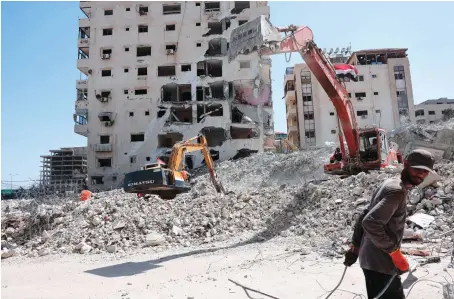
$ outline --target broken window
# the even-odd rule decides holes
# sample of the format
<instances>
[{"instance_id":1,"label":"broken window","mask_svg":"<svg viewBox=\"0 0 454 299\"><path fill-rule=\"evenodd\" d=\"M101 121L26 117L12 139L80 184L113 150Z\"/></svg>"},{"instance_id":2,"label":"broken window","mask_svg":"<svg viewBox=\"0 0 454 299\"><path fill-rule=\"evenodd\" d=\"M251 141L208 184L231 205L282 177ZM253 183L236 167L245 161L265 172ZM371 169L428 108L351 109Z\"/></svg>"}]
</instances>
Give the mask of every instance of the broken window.
<instances>
[{"instance_id":1,"label":"broken window","mask_svg":"<svg viewBox=\"0 0 454 299\"><path fill-rule=\"evenodd\" d=\"M112 167L112 158L98 158L98 167Z\"/></svg>"},{"instance_id":2,"label":"broken window","mask_svg":"<svg viewBox=\"0 0 454 299\"><path fill-rule=\"evenodd\" d=\"M252 129L253 128L240 128L232 126L230 128L230 135L232 139L248 139L258 137L258 133L257 131Z\"/></svg>"},{"instance_id":3,"label":"broken window","mask_svg":"<svg viewBox=\"0 0 454 299\"><path fill-rule=\"evenodd\" d=\"M364 81L364 76L363 75L359 75L358 77L358 81Z\"/></svg>"},{"instance_id":4,"label":"broken window","mask_svg":"<svg viewBox=\"0 0 454 299\"><path fill-rule=\"evenodd\" d=\"M416 109L415 114L416 118L418 116L424 116L425 114L424 110L420 109L422 110L417 110Z\"/></svg>"},{"instance_id":5,"label":"broken window","mask_svg":"<svg viewBox=\"0 0 454 299\"><path fill-rule=\"evenodd\" d=\"M140 133L136 134L131 134L130 137L130 141L133 142L140 142L144 141L144 133Z\"/></svg>"},{"instance_id":6,"label":"broken window","mask_svg":"<svg viewBox=\"0 0 454 299\"><path fill-rule=\"evenodd\" d=\"M223 19L222 21L216 22L209 22L207 26L208 30L205 34L204 34L201 36L219 35L221 34L231 26L231 21L227 19Z\"/></svg>"},{"instance_id":7,"label":"broken window","mask_svg":"<svg viewBox=\"0 0 454 299\"><path fill-rule=\"evenodd\" d=\"M167 32L168 31L175 31L175 26L176 28L175 24L169 24L165 26Z\"/></svg>"},{"instance_id":8,"label":"broken window","mask_svg":"<svg viewBox=\"0 0 454 299\"><path fill-rule=\"evenodd\" d=\"M181 12L181 5L179 4L168 5L164 4L163 7L163 13L164 15L173 14L180 14Z\"/></svg>"},{"instance_id":9,"label":"broken window","mask_svg":"<svg viewBox=\"0 0 454 299\"><path fill-rule=\"evenodd\" d=\"M435 115L435 111L428 111L428 114L431 115Z\"/></svg>"},{"instance_id":10,"label":"broken window","mask_svg":"<svg viewBox=\"0 0 454 299\"><path fill-rule=\"evenodd\" d=\"M109 9L110 10L104 10L104 15L106 16L113 15L113 10Z\"/></svg>"},{"instance_id":11,"label":"broken window","mask_svg":"<svg viewBox=\"0 0 454 299\"><path fill-rule=\"evenodd\" d=\"M101 74L103 78L104 77L109 77L113 74L111 74L111 70L102 70Z\"/></svg>"},{"instance_id":12,"label":"broken window","mask_svg":"<svg viewBox=\"0 0 454 299\"><path fill-rule=\"evenodd\" d=\"M366 97L366 93L364 92L359 92L355 93L355 95L356 98L362 97Z\"/></svg>"},{"instance_id":13,"label":"broken window","mask_svg":"<svg viewBox=\"0 0 454 299\"><path fill-rule=\"evenodd\" d=\"M220 2L215 2L209 1L211 2L204 2L205 8L205 12L220 11Z\"/></svg>"},{"instance_id":14,"label":"broken window","mask_svg":"<svg viewBox=\"0 0 454 299\"><path fill-rule=\"evenodd\" d=\"M213 77L222 77L222 60L207 60L205 61L201 61L197 63L197 76L208 76L206 75Z\"/></svg>"},{"instance_id":15,"label":"broken window","mask_svg":"<svg viewBox=\"0 0 454 299\"><path fill-rule=\"evenodd\" d=\"M171 107L170 117L170 121L171 123L175 122L192 123L192 106L188 106L190 107Z\"/></svg>"},{"instance_id":16,"label":"broken window","mask_svg":"<svg viewBox=\"0 0 454 299\"><path fill-rule=\"evenodd\" d=\"M206 116L216 117L219 116L223 116L223 108L222 104L207 104L203 105L197 105L197 122L201 122Z\"/></svg>"},{"instance_id":17,"label":"broken window","mask_svg":"<svg viewBox=\"0 0 454 299\"><path fill-rule=\"evenodd\" d=\"M226 92L225 88L229 86L223 81L219 81L219 82L210 83L209 85L210 89L210 93L209 95L211 99L219 99L223 100L226 99ZM205 95L205 100L208 95L206 93Z\"/></svg>"},{"instance_id":18,"label":"broken window","mask_svg":"<svg viewBox=\"0 0 454 299\"><path fill-rule=\"evenodd\" d=\"M358 110L357 112L357 116L366 116L368 115L368 111L366 110Z\"/></svg>"},{"instance_id":19,"label":"broken window","mask_svg":"<svg viewBox=\"0 0 454 299\"><path fill-rule=\"evenodd\" d=\"M250 2L248 1L234 1L234 7L231 11L232 14L237 14L241 13L244 9L246 9L250 8Z\"/></svg>"},{"instance_id":20,"label":"broken window","mask_svg":"<svg viewBox=\"0 0 454 299\"><path fill-rule=\"evenodd\" d=\"M163 117L165 114L167 110L165 107L160 106L159 108L158 106L157 117L159 118Z\"/></svg>"},{"instance_id":21,"label":"broken window","mask_svg":"<svg viewBox=\"0 0 454 299\"><path fill-rule=\"evenodd\" d=\"M196 89L196 100L199 101L204 101L204 88L200 86L197 86Z\"/></svg>"},{"instance_id":22,"label":"broken window","mask_svg":"<svg viewBox=\"0 0 454 299\"><path fill-rule=\"evenodd\" d=\"M140 6L139 9L139 15L146 15L148 12L148 7L146 6Z\"/></svg>"},{"instance_id":23,"label":"broken window","mask_svg":"<svg viewBox=\"0 0 454 299\"><path fill-rule=\"evenodd\" d=\"M239 20L238 22L239 26L240 26L248 22L248 20Z\"/></svg>"},{"instance_id":24,"label":"broken window","mask_svg":"<svg viewBox=\"0 0 454 299\"><path fill-rule=\"evenodd\" d=\"M213 39L208 42L208 48L205 54L205 57L210 56L223 56L227 55L227 49L228 51L227 44L227 40L224 38L215 38L217 39Z\"/></svg>"},{"instance_id":25,"label":"broken window","mask_svg":"<svg viewBox=\"0 0 454 299\"><path fill-rule=\"evenodd\" d=\"M309 130L305 131L305 137L309 139L315 138L315 130Z\"/></svg>"},{"instance_id":26,"label":"broken window","mask_svg":"<svg viewBox=\"0 0 454 299\"><path fill-rule=\"evenodd\" d=\"M227 133L224 128L208 127L204 127L200 132L206 137L208 146L211 147L221 146L227 139Z\"/></svg>"},{"instance_id":27,"label":"broken window","mask_svg":"<svg viewBox=\"0 0 454 299\"><path fill-rule=\"evenodd\" d=\"M175 76L176 74L176 69L175 65L170 65L172 66L158 66L158 76L162 77L165 76Z\"/></svg>"},{"instance_id":28,"label":"broken window","mask_svg":"<svg viewBox=\"0 0 454 299\"><path fill-rule=\"evenodd\" d=\"M103 29L103 36L109 36L113 35L113 29L111 28L105 28L107 29Z\"/></svg>"},{"instance_id":29,"label":"broken window","mask_svg":"<svg viewBox=\"0 0 454 299\"><path fill-rule=\"evenodd\" d=\"M138 32L141 33L147 33L148 31L148 25L138 25Z\"/></svg>"},{"instance_id":30,"label":"broken window","mask_svg":"<svg viewBox=\"0 0 454 299\"><path fill-rule=\"evenodd\" d=\"M181 71L184 72L191 71L191 64L185 64L181 65Z\"/></svg>"},{"instance_id":31,"label":"broken window","mask_svg":"<svg viewBox=\"0 0 454 299\"><path fill-rule=\"evenodd\" d=\"M136 56L139 57L147 56L151 56L151 47L149 46L138 46L137 48L137 52Z\"/></svg>"},{"instance_id":32,"label":"broken window","mask_svg":"<svg viewBox=\"0 0 454 299\"><path fill-rule=\"evenodd\" d=\"M174 83L170 83L163 86L162 85L161 93L161 97L163 102L188 102L192 101L191 85L189 84L184 84L178 85Z\"/></svg>"},{"instance_id":33,"label":"broken window","mask_svg":"<svg viewBox=\"0 0 454 299\"><path fill-rule=\"evenodd\" d=\"M91 176L91 179L92 185L102 185L104 184L103 177L104 176Z\"/></svg>"},{"instance_id":34,"label":"broken window","mask_svg":"<svg viewBox=\"0 0 454 299\"><path fill-rule=\"evenodd\" d=\"M113 113L111 112L102 112L98 114L98 117L100 121L105 123L106 126L109 126L113 124Z\"/></svg>"},{"instance_id":35,"label":"broken window","mask_svg":"<svg viewBox=\"0 0 454 299\"><path fill-rule=\"evenodd\" d=\"M130 156L130 164L132 164L136 163L137 157L138 156Z\"/></svg>"},{"instance_id":36,"label":"broken window","mask_svg":"<svg viewBox=\"0 0 454 299\"><path fill-rule=\"evenodd\" d=\"M109 144L110 142L110 135L101 135L100 138L100 144Z\"/></svg>"},{"instance_id":37,"label":"broken window","mask_svg":"<svg viewBox=\"0 0 454 299\"><path fill-rule=\"evenodd\" d=\"M103 55L110 54L108 55L112 54L112 49L103 49L102 52Z\"/></svg>"},{"instance_id":38,"label":"broken window","mask_svg":"<svg viewBox=\"0 0 454 299\"><path fill-rule=\"evenodd\" d=\"M163 148L169 148L173 147L174 144L183 140L183 134L175 132L169 132L171 133L163 134L158 134L158 147Z\"/></svg>"},{"instance_id":39,"label":"broken window","mask_svg":"<svg viewBox=\"0 0 454 299\"><path fill-rule=\"evenodd\" d=\"M176 51L176 45L174 44L168 44L170 45L166 45L166 54L169 55L174 54Z\"/></svg>"},{"instance_id":40,"label":"broken window","mask_svg":"<svg viewBox=\"0 0 454 299\"><path fill-rule=\"evenodd\" d=\"M100 101L103 102L107 102L111 97L111 91L103 91L99 94L96 94L96 98Z\"/></svg>"},{"instance_id":41,"label":"broken window","mask_svg":"<svg viewBox=\"0 0 454 299\"><path fill-rule=\"evenodd\" d=\"M313 120L314 118L314 113L312 112L304 112L304 119L307 120Z\"/></svg>"},{"instance_id":42,"label":"broken window","mask_svg":"<svg viewBox=\"0 0 454 299\"><path fill-rule=\"evenodd\" d=\"M135 90L134 94L137 95L146 95L147 93L147 89L135 89Z\"/></svg>"},{"instance_id":43,"label":"broken window","mask_svg":"<svg viewBox=\"0 0 454 299\"><path fill-rule=\"evenodd\" d=\"M140 76L146 76L147 74L147 67L141 67L143 68L138 68L137 71L137 75Z\"/></svg>"},{"instance_id":44,"label":"broken window","mask_svg":"<svg viewBox=\"0 0 454 299\"><path fill-rule=\"evenodd\" d=\"M87 100L88 96L88 89L77 89L77 100L79 101L83 101Z\"/></svg>"}]
</instances>

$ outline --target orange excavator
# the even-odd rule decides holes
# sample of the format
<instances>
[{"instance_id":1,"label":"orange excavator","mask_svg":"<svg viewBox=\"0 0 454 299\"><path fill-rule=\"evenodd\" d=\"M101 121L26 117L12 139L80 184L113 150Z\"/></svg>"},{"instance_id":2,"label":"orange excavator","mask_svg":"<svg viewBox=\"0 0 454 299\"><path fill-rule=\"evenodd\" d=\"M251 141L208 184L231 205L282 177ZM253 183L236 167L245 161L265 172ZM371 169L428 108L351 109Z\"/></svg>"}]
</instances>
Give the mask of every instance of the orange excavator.
<instances>
[{"instance_id":1,"label":"orange excavator","mask_svg":"<svg viewBox=\"0 0 454 299\"><path fill-rule=\"evenodd\" d=\"M358 73L355 67L347 64L333 65L317 46L314 41L312 30L308 27L302 26L274 27L265 16L260 16L232 30L228 52L229 63L240 54L246 55L254 51L258 51L260 55L270 55L286 53L299 52L309 68L327 94L336 109L340 129L338 135L342 157L324 165L324 173L348 175L364 171L380 169L390 165L397 165L399 161L397 152L390 148L385 131L378 127L363 129L359 129L356 120L354 108L344 85L339 81L339 77L350 76L355 82ZM344 145L344 138L347 145L347 150ZM280 34L285 33L285 38Z\"/></svg>"},{"instance_id":2,"label":"orange excavator","mask_svg":"<svg viewBox=\"0 0 454 299\"><path fill-rule=\"evenodd\" d=\"M175 144L172 149L167 165L162 161L145 165L141 170L136 171L125 174L123 190L128 193L147 194L153 194L157 195L163 199L174 199L178 194L190 191L191 187L190 177L183 164L184 157L185 153L197 151L201 151L204 157L205 162L208 168L210 178L217 192L227 194L214 169L214 163L211 157L205 136L201 134L197 136Z\"/></svg>"}]
</instances>

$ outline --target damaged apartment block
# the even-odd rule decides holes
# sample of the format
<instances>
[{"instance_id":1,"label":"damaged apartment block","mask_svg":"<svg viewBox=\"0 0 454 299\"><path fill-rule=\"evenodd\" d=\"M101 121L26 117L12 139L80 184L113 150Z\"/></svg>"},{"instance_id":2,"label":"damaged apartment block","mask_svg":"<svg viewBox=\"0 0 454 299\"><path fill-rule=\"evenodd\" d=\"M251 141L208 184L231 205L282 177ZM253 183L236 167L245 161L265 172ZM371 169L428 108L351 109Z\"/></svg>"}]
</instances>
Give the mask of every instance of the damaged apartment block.
<instances>
[{"instance_id":1,"label":"damaged apartment block","mask_svg":"<svg viewBox=\"0 0 454 299\"><path fill-rule=\"evenodd\" d=\"M227 55L228 47L228 43L226 39L224 38L217 38L210 40L208 43L208 48L204 56L207 57L212 57L225 56Z\"/></svg>"},{"instance_id":2,"label":"damaged apartment block","mask_svg":"<svg viewBox=\"0 0 454 299\"><path fill-rule=\"evenodd\" d=\"M174 144L183 140L183 134L176 132L168 132L170 133L162 134L158 134L158 148L172 148Z\"/></svg>"},{"instance_id":3,"label":"damaged apartment block","mask_svg":"<svg viewBox=\"0 0 454 299\"><path fill-rule=\"evenodd\" d=\"M243 10L251 8L250 7L250 1L234 1L234 7L231 11L232 14L238 14L242 12Z\"/></svg>"},{"instance_id":4,"label":"damaged apartment block","mask_svg":"<svg viewBox=\"0 0 454 299\"><path fill-rule=\"evenodd\" d=\"M173 124L177 123L184 124L191 124L193 123L192 110L192 106L190 105L183 105L181 106L174 106L170 107L171 110L170 115L168 120L168 124Z\"/></svg>"},{"instance_id":5,"label":"damaged apartment block","mask_svg":"<svg viewBox=\"0 0 454 299\"><path fill-rule=\"evenodd\" d=\"M222 77L223 72L222 68L223 64L222 60L217 60L213 59L215 60L209 60L201 61L197 62L197 76L203 76L218 77Z\"/></svg>"},{"instance_id":6,"label":"damaged apartment block","mask_svg":"<svg viewBox=\"0 0 454 299\"><path fill-rule=\"evenodd\" d=\"M204 127L200 132L206 137L207 141L209 147L214 147L221 146L228 138L228 134L226 130L222 128L214 127Z\"/></svg>"},{"instance_id":7,"label":"damaged apartment block","mask_svg":"<svg viewBox=\"0 0 454 299\"><path fill-rule=\"evenodd\" d=\"M223 115L223 105L221 104L210 103L208 104L200 105L202 104L197 105L197 122L200 123L206 116L217 117L222 117Z\"/></svg>"},{"instance_id":8,"label":"damaged apartment block","mask_svg":"<svg viewBox=\"0 0 454 299\"><path fill-rule=\"evenodd\" d=\"M189 84L182 84L170 83L161 87L161 96L162 102L192 102L191 85Z\"/></svg>"},{"instance_id":9,"label":"damaged apartment block","mask_svg":"<svg viewBox=\"0 0 454 299\"><path fill-rule=\"evenodd\" d=\"M225 81L218 81L211 83L209 83L209 87L198 86L196 89L196 97L197 101L216 100L225 100L233 96L232 83Z\"/></svg>"},{"instance_id":10,"label":"damaged apartment block","mask_svg":"<svg viewBox=\"0 0 454 299\"><path fill-rule=\"evenodd\" d=\"M214 35L221 35L225 31L231 26L231 22L230 19L226 18L225 18L218 22L208 22L208 30L204 35L203 33L203 37ZM208 4L208 2L205 3Z\"/></svg>"}]
</instances>

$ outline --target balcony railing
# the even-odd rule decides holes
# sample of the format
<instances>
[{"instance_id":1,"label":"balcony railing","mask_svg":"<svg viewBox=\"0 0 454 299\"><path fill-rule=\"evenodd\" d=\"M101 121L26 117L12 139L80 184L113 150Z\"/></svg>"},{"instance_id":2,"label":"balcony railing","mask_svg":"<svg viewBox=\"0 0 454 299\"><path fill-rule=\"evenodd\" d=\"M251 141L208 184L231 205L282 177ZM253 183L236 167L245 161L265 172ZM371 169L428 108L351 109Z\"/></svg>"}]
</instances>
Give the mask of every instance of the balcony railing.
<instances>
[{"instance_id":1,"label":"balcony railing","mask_svg":"<svg viewBox=\"0 0 454 299\"><path fill-rule=\"evenodd\" d=\"M74 127L74 132L77 134L87 137L88 135L88 125L86 124L75 124Z\"/></svg>"},{"instance_id":2,"label":"balcony railing","mask_svg":"<svg viewBox=\"0 0 454 299\"><path fill-rule=\"evenodd\" d=\"M93 146L93 150L96 152L111 152L112 150L112 144L110 143L106 144L94 144Z\"/></svg>"},{"instance_id":3,"label":"balcony railing","mask_svg":"<svg viewBox=\"0 0 454 299\"><path fill-rule=\"evenodd\" d=\"M86 80L77 80L76 83L76 88L79 89L87 89L88 85L88 81Z\"/></svg>"}]
</instances>

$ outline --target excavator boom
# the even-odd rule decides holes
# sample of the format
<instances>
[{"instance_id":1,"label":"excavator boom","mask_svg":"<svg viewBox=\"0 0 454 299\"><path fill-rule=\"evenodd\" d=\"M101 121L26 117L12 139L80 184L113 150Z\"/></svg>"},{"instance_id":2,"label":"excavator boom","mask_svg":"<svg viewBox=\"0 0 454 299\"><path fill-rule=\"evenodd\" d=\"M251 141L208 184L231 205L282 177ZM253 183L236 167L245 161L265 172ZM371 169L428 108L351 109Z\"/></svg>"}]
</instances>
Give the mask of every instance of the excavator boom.
<instances>
[{"instance_id":1,"label":"excavator boom","mask_svg":"<svg viewBox=\"0 0 454 299\"><path fill-rule=\"evenodd\" d=\"M353 81L357 81L358 70L353 66L345 64L333 65L317 46L314 41L312 31L309 27L303 26L274 27L264 15L248 22L232 30L228 52L229 62L241 54L248 54L254 51L258 51L259 55L272 55L286 53L299 52L309 68L326 93L336 109L339 127L339 140L342 153L342 161L333 165L325 165L325 171L329 172L338 170L352 172L359 170L380 168L390 164L397 163L397 154L389 150L384 131L378 128L359 131L353 106L346 89L337 78L348 75ZM360 143L364 146L376 145L380 147L376 155L371 155L367 152L360 152ZM347 144L348 152L346 152L343 144L344 140ZM285 34L283 39L281 33Z\"/></svg>"}]
</instances>

